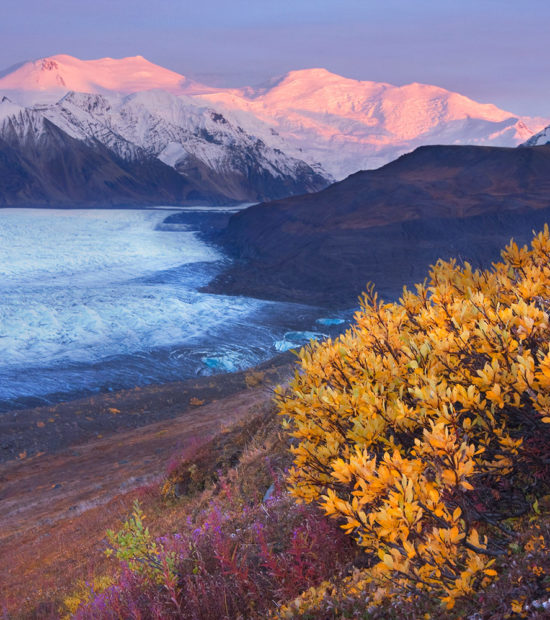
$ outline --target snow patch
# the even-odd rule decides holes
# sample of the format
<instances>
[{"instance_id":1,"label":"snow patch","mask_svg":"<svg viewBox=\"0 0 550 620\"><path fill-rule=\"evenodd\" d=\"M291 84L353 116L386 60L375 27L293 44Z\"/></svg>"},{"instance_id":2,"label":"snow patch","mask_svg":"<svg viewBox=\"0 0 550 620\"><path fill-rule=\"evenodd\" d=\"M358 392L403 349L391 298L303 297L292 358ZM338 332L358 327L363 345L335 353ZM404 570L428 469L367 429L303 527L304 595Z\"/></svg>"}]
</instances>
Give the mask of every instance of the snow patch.
<instances>
[{"instance_id":1,"label":"snow patch","mask_svg":"<svg viewBox=\"0 0 550 620\"><path fill-rule=\"evenodd\" d=\"M173 167L180 161L186 158L188 154L184 147L180 143L174 142L169 142L163 150L159 153L158 158L159 159L166 164Z\"/></svg>"}]
</instances>

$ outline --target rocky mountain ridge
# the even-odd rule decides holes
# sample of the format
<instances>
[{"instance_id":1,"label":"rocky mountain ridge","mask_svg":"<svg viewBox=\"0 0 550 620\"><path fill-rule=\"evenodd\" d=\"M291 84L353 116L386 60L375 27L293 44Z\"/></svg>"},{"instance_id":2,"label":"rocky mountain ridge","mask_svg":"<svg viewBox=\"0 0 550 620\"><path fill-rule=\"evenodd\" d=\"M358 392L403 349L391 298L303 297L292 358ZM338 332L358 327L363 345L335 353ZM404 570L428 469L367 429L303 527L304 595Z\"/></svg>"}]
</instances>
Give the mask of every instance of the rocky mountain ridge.
<instances>
[{"instance_id":1,"label":"rocky mountain ridge","mask_svg":"<svg viewBox=\"0 0 550 620\"><path fill-rule=\"evenodd\" d=\"M260 139L227 120L222 114L194 101L186 102L164 91L139 92L132 95L75 93L71 91L54 104L39 104L29 107L17 105L4 96L0 102L0 172L5 180L18 178L23 184L5 182L0 203L6 205L33 205L96 204L96 197L104 204L179 204L191 202L218 204L237 202L251 202L318 190L328 184L329 178L301 160L287 155L279 148L267 145ZM159 178L170 181L166 187L144 185L140 179L129 180L115 171L121 166L126 170L151 168ZM37 165L36 157L43 161L50 160L63 152L64 159L72 152L72 158L80 161L80 169L66 168L60 177L58 167ZM110 160L115 179L100 176L94 162L98 157ZM45 135L50 135L54 127L57 147L46 149ZM75 194L65 195L69 185L82 188ZM20 174L22 168L26 170L24 183ZM127 188L120 192L120 183ZM73 176L64 183L64 177ZM81 154L75 158L75 150Z\"/></svg>"},{"instance_id":2,"label":"rocky mountain ridge","mask_svg":"<svg viewBox=\"0 0 550 620\"><path fill-rule=\"evenodd\" d=\"M522 146L537 146L550 144L550 124L543 129L534 135L529 138Z\"/></svg>"}]
</instances>

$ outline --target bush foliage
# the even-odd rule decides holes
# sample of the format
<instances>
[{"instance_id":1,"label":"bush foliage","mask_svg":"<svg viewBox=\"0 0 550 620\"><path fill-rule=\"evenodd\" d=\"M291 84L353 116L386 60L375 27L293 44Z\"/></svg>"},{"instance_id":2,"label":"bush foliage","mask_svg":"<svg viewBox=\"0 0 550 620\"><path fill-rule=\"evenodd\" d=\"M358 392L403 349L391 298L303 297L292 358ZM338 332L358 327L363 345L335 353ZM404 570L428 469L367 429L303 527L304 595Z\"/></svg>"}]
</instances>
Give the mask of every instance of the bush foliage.
<instances>
[{"instance_id":1,"label":"bush foliage","mask_svg":"<svg viewBox=\"0 0 550 620\"><path fill-rule=\"evenodd\" d=\"M405 289L398 303L381 302L371 287L364 296L354 327L337 339L309 345L299 353L300 365L289 388L278 391L279 410L293 439L294 466L289 477L292 494L301 501L319 503L327 514L339 519L342 527L364 550L366 567L355 573L348 586L355 592L374 587L376 600L397 593L414 599L425 592L437 597L450 609L460 597L488 584L496 575L494 560L505 553L512 535L511 520L529 512L539 497L548 492L550 453L550 235L547 227L532 240L531 249L511 243L502 254L502 261L483 271L441 260L431 269L429 280L412 291Z\"/></svg>"},{"instance_id":2,"label":"bush foliage","mask_svg":"<svg viewBox=\"0 0 550 620\"><path fill-rule=\"evenodd\" d=\"M272 404L202 445L188 447L185 455L173 462L156 500L135 509L118 532L108 531L109 555L114 558L112 574L82 585L66 600L65 611L77 618L370 618L469 617L473 618L546 617L550 609L550 252L550 235L547 228L533 239L531 249L508 245L501 261L485 272L441 260L432 269L429 280L404 294L398 303L383 303L369 287L353 327L338 339L311 344L300 352L298 368L289 386L276 390L278 408L291 439L292 458L288 453L288 435L281 431Z\"/></svg>"}]
</instances>

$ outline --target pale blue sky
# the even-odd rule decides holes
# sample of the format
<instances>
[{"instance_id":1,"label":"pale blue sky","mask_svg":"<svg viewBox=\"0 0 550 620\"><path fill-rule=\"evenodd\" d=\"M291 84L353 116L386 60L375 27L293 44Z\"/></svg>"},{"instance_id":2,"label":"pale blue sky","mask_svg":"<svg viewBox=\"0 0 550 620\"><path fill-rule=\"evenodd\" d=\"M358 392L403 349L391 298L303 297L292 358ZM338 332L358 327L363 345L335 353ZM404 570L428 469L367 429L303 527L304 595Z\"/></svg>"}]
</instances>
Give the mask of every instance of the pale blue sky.
<instances>
[{"instance_id":1,"label":"pale blue sky","mask_svg":"<svg viewBox=\"0 0 550 620\"><path fill-rule=\"evenodd\" d=\"M0 70L21 61L64 52L84 59L138 55L203 82L229 86L259 83L292 69L322 67L346 76L401 84L415 81L436 84L519 113L550 116L550 0L346 0L147 0L0 0Z\"/></svg>"}]
</instances>

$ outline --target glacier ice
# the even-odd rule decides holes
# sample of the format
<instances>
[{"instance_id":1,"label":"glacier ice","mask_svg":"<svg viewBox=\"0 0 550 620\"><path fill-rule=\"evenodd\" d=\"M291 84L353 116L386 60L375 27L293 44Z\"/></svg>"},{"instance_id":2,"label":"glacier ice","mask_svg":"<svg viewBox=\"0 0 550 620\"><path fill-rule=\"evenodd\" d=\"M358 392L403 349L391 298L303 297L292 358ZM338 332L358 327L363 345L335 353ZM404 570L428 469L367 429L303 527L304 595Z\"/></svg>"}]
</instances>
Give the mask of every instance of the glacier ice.
<instances>
[{"instance_id":1,"label":"glacier ice","mask_svg":"<svg viewBox=\"0 0 550 620\"><path fill-rule=\"evenodd\" d=\"M285 333L283 339L277 340L274 345L276 350L280 352L284 352L290 350L300 348L312 340L319 340L327 337L327 335L323 333L308 331L290 331Z\"/></svg>"},{"instance_id":2,"label":"glacier ice","mask_svg":"<svg viewBox=\"0 0 550 620\"><path fill-rule=\"evenodd\" d=\"M318 318L315 322L321 325L330 326L332 326L341 325L345 323L345 320L340 318Z\"/></svg>"},{"instance_id":3,"label":"glacier ice","mask_svg":"<svg viewBox=\"0 0 550 620\"><path fill-rule=\"evenodd\" d=\"M152 210L116 210L0 209L0 412L30 402L28 398L59 400L71 395L181 379L198 374L235 371L258 363L274 353L274 332L283 334L292 342L303 342L322 333L285 331L294 324L313 323L319 310L241 297L210 295L198 292L221 263L222 256L183 225L172 230L161 224L172 212L163 208Z\"/></svg>"}]
</instances>

